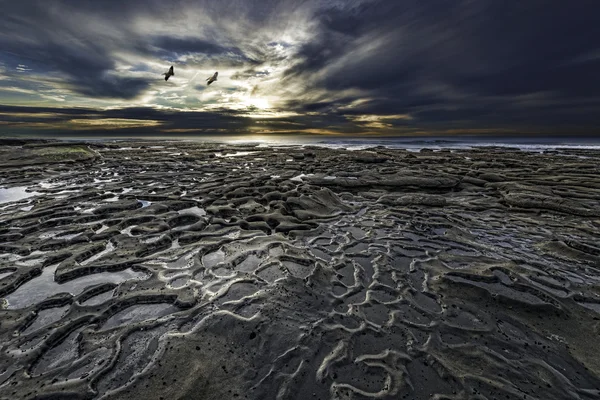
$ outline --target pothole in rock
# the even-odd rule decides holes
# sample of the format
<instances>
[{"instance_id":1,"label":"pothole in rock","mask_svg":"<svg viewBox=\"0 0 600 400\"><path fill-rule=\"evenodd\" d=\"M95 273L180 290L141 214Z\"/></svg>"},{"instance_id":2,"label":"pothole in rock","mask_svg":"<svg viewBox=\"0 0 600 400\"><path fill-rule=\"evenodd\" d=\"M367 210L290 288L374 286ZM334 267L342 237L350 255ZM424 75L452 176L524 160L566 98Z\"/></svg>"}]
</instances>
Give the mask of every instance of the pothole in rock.
<instances>
[{"instance_id":1,"label":"pothole in rock","mask_svg":"<svg viewBox=\"0 0 600 400\"><path fill-rule=\"evenodd\" d=\"M309 276L313 270L312 266L308 265L302 265L294 262L288 261L283 261L283 265L290 273L292 275L298 278L303 279Z\"/></svg>"},{"instance_id":2,"label":"pothole in rock","mask_svg":"<svg viewBox=\"0 0 600 400\"><path fill-rule=\"evenodd\" d=\"M257 274L259 277L270 283L272 283L279 279L286 277L286 272L278 265L273 264L260 270Z\"/></svg>"},{"instance_id":3,"label":"pothole in rock","mask_svg":"<svg viewBox=\"0 0 600 400\"><path fill-rule=\"evenodd\" d=\"M260 264L263 260L263 259L259 257L254 254L249 254L243 261L236 265L235 269L239 271L246 272L250 272L255 271Z\"/></svg>"},{"instance_id":4,"label":"pothole in rock","mask_svg":"<svg viewBox=\"0 0 600 400\"><path fill-rule=\"evenodd\" d=\"M243 297L250 296L258 292L260 289L256 284L248 282L236 282L231 285L228 289L226 293L217 300L218 303L222 304L229 301L234 301L242 299Z\"/></svg>"},{"instance_id":5,"label":"pothole in rock","mask_svg":"<svg viewBox=\"0 0 600 400\"><path fill-rule=\"evenodd\" d=\"M218 250L207 254L202 257L202 264L203 264L205 268L211 268L224 261L225 257L225 253L221 250L220 249Z\"/></svg>"},{"instance_id":6,"label":"pothole in rock","mask_svg":"<svg viewBox=\"0 0 600 400\"><path fill-rule=\"evenodd\" d=\"M184 287L189 281L189 277L187 276L183 276L176 278L169 282L169 286L172 288L176 289Z\"/></svg>"}]
</instances>

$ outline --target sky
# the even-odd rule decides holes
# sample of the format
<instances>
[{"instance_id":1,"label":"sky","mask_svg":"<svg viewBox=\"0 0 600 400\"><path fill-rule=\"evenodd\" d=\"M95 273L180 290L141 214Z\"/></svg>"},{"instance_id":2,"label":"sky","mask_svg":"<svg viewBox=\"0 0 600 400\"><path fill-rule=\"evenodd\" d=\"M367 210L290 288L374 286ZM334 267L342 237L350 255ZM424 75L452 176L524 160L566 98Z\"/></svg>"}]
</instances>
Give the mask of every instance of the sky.
<instances>
[{"instance_id":1,"label":"sky","mask_svg":"<svg viewBox=\"0 0 600 400\"><path fill-rule=\"evenodd\" d=\"M279 0L51 0L0 0L0 135L158 135L162 136L203 135L267 135L408 136L431 135L600 135L600 2L596 0ZM176 74L165 82L163 74L172 64ZM218 70L218 80L208 87L205 80Z\"/></svg>"}]
</instances>

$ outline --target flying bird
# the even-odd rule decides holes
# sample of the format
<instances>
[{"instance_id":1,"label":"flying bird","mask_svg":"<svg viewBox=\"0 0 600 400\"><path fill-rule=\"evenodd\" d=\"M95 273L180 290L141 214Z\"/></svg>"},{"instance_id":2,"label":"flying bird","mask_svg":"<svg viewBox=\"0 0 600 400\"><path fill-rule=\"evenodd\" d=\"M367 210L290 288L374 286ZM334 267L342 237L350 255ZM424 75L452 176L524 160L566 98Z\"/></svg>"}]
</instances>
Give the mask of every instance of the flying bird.
<instances>
[{"instance_id":1,"label":"flying bird","mask_svg":"<svg viewBox=\"0 0 600 400\"><path fill-rule=\"evenodd\" d=\"M208 85L210 85L212 82L217 81L218 72L215 72L213 76L207 79L206 78L207 84Z\"/></svg>"},{"instance_id":2,"label":"flying bird","mask_svg":"<svg viewBox=\"0 0 600 400\"><path fill-rule=\"evenodd\" d=\"M169 70L168 71L168 72L161 74L164 75L165 75L165 81L169 81L168 80L170 76L174 76L173 66L171 66Z\"/></svg>"}]
</instances>

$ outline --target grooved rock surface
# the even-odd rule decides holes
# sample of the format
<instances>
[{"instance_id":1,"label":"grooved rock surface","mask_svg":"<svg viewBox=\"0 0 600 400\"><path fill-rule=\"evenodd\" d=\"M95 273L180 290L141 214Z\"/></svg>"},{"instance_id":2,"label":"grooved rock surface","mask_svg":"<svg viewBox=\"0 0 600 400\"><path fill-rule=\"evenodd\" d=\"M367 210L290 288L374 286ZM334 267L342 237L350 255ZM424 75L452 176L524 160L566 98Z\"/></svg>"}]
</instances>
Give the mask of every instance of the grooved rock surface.
<instances>
[{"instance_id":1,"label":"grooved rock surface","mask_svg":"<svg viewBox=\"0 0 600 400\"><path fill-rule=\"evenodd\" d=\"M257 147L178 142L65 143L18 140L3 143L0 153L0 399L462 399L600 399L600 152L589 150L560 150L542 154L495 148L419 153L381 148L356 151L310 147Z\"/></svg>"}]
</instances>

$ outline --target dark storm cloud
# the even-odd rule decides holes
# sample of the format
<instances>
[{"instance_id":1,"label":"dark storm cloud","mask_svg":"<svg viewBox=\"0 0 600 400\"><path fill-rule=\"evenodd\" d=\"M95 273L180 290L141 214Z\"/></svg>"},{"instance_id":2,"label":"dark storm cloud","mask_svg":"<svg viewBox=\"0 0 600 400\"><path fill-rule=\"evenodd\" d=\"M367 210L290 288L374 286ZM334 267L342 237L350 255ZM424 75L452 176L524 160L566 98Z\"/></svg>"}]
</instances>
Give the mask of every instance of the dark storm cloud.
<instances>
[{"instance_id":1,"label":"dark storm cloud","mask_svg":"<svg viewBox=\"0 0 600 400\"><path fill-rule=\"evenodd\" d=\"M299 113L298 117L256 122L246 116L259 110L213 110L205 113L172 111L126 108L120 114L114 110L102 117L160 120L160 128L187 129L244 129L256 124L270 128L324 129L334 132L359 133L366 130L439 129L446 127L486 128L512 126L543 130L557 127L582 126L593 128L600 125L600 90L600 25L597 21L600 5L596 0L538 0L505 2L493 0L348 0L273 0L173 1L60 0L44 3L26 0L4 4L0 20L0 58L10 79L0 81L0 88L33 91L26 78L30 70L61 80L62 87L91 99L137 99L154 89L151 67L136 58L161 63L177 60L211 70L216 65L239 70L219 75L219 81L208 94L206 85L189 83L199 96L207 95L204 103L186 105L192 107L219 104L215 90L243 102L250 96L275 97L276 111ZM127 71L118 70L120 54L134 54L123 64L130 64ZM364 115L386 116L403 115L407 118L367 119Z\"/></svg>"},{"instance_id":2,"label":"dark storm cloud","mask_svg":"<svg viewBox=\"0 0 600 400\"><path fill-rule=\"evenodd\" d=\"M195 38L178 38L166 36L160 36L152 39L152 44L158 47L163 51L168 51L176 53L195 54L193 53L216 54L227 52L229 50L222 46L208 41ZM234 51L239 52L236 48Z\"/></svg>"},{"instance_id":3,"label":"dark storm cloud","mask_svg":"<svg viewBox=\"0 0 600 400\"><path fill-rule=\"evenodd\" d=\"M57 135L57 127L61 129L61 135L70 131L83 135L106 133L114 133L135 132L146 135L216 134L223 135L236 135L252 133L266 134L315 132L326 131L330 133L348 134L359 133L364 129L340 115L301 115L284 118L267 117L259 119L249 117L253 112L259 110L235 111L224 109L217 109L210 111L197 111L161 110L145 107L135 107L107 110L101 110L82 108L70 109L50 107L0 106L0 121L4 122L3 128L13 133L23 133L33 128L39 128L39 122L47 125L46 130L48 135ZM142 131L137 127L129 128L128 121L152 121L152 125L143 125ZM121 126L101 127L101 121L119 121ZM88 122L98 122L98 124L88 124ZM99 129L92 129L97 125Z\"/></svg>"},{"instance_id":4,"label":"dark storm cloud","mask_svg":"<svg viewBox=\"0 0 600 400\"><path fill-rule=\"evenodd\" d=\"M62 127L64 133L70 130L85 134L112 131L118 132L135 129L140 133L140 128L128 128L127 121L154 121L153 125L144 125L143 135L163 134L172 130L180 130L199 133L206 132L219 132L223 130L241 133L253 122L249 118L220 110L212 112L179 112L175 110L160 110L143 107L134 107L101 111L94 109L81 108L77 109L70 109L47 107L0 106L0 119L6 122L4 126L15 132L25 131L41 122L46 123L51 135L57 133L51 129L56 126ZM117 120L122 125L105 128L95 122ZM94 129L95 125L99 129Z\"/></svg>"},{"instance_id":5,"label":"dark storm cloud","mask_svg":"<svg viewBox=\"0 0 600 400\"><path fill-rule=\"evenodd\" d=\"M239 49L233 46L227 47L211 41L190 37L185 38L164 36L159 36L150 39L150 45L144 48L142 52L150 54L167 61L176 59L180 56L185 55L212 57L225 57L234 62L237 61L240 63L247 62L253 62Z\"/></svg>"},{"instance_id":6,"label":"dark storm cloud","mask_svg":"<svg viewBox=\"0 0 600 400\"><path fill-rule=\"evenodd\" d=\"M337 9L320 14L319 33L314 40L303 46L297 55L303 60L287 73L305 76L311 85L332 90L358 89L371 99L349 113L382 113L417 112L432 107L457 110L437 111L435 115L447 121L469 117L484 123L495 111L488 108L492 102L508 113L507 118L523 120L522 112L501 101L491 101L490 97L519 96L542 92L551 92L566 102L589 97L599 97L600 81L597 77L600 65L600 58L591 57L580 63L571 62L584 54L592 54L600 45L600 24L594 22L600 10L600 3L583 0L572 5L557 1L507 2L485 1L408 1L382 1L365 4L352 10ZM550 115L532 112L528 106L529 122L543 124ZM334 108L332 103L300 105L306 109ZM425 121L434 114L423 111L420 116ZM337 101L340 107L346 101Z\"/></svg>"},{"instance_id":7,"label":"dark storm cloud","mask_svg":"<svg viewBox=\"0 0 600 400\"><path fill-rule=\"evenodd\" d=\"M156 20L155 24L168 23L178 24L178 19L186 16L186 9L204 7L205 14L211 17L240 16L240 21L259 23L270 17L268 11L275 1L267 1L257 4L236 0L226 0L215 6L211 1L195 2L174 0L170 2L137 0L123 1L83 1L59 0L45 3L25 0L18 2L6 2L0 15L0 61L5 60L11 69L22 63L33 64L36 72L60 74L66 87L77 94L93 98L111 98L132 99L147 90L152 79L138 76L122 76L122 71L117 71L115 53L131 53L170 62L184 55L217 57L222 66L237 66L260 63L230 42L225 44L219 43L219 31L210 32L207 39L188 36L205 28L198 22L198 27L188 26L183 29L171 29L169 34L141 34L134 29L135 18L140 18L152 27L152 19ZM142 65L140 71L146 71Z\"/></svg>"},{"instance_id":8,"label":"dark storm cloud","mask_svg":"<svg viewBox=\"0 0 600 400\"><path fill-rule=\"evenodd\" d=\"M124 78L112 73L115 65L105 45L84 32L79 32L62 27L55 14L45 13L41 7L34 7L24 12L22 3L15 6L22 12L15 15L12 4L28 2L11 2L3 5L4 14L0 17L0 23L3 27L3 31L0 35L0 57L4 53L10 56L12 63L25 62L40 71L58 73L65 76L64 82L67 87L84 96L105 98L132 98L148 87L148 80L140 78Z\"/></svg>"},{"instance_id":9,"label":"dark storm cloud","mask_svg":"<svg viewBox=\"0 0 600 400\"><path fill-rule=\"evenodd\" d=\"M597 46L590 38L600 38L600 27L589 12L600 9L600 5L587 1L577 2L573 8L563 2L553 1L512 2L476 1L410 1L396 2L386 1L363 8L361 22L353 25L352 33L356 36L373 35L373 41L383 38L379 50L350 64L326 83L335 87L346 85L381 89L385 94L398 85L421 80L437 80L457 85L464 89L479 90L485 95L506 94L501 91L509 84L511 94L525 93L537 90L560 89L564 80L571 81L570 70L558 66ZM491 82L487 88L480 89L482 82Z\"/></svg>"}]
</instances>

